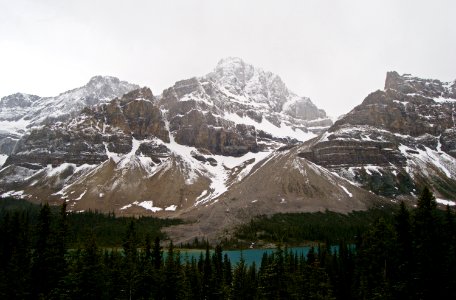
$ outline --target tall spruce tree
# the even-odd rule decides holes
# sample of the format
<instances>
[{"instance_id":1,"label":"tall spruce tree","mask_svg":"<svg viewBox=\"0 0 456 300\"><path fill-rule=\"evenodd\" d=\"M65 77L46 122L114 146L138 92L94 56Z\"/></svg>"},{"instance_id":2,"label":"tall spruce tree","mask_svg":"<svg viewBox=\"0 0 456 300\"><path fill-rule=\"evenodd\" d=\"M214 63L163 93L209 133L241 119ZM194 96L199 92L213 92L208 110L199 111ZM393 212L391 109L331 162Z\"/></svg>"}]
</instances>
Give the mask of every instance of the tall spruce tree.
<instances>
[{"instance_id":1,"label":"tall spruce tree","mask_svg":"<svg viewBox=\"0 0 456 300\"><path fill-rule=\"evenodd\" d=\"M138 282L139 278L138 269L139 260L138 251L139 242L134 221L132 220L128 225L126 233L123 244L124 258L124 269L125 281L127 285L126 290L129 298L131 298L135 295Z\"/></svg>"},{"instance_id":2,"label":"tall spruce tree","mask_svg":"<svg viewBox=\"0 0 456 300\"><path fill-rule=\"evenodd\" d=\"M203 264L202 288L202 298L205 299L211 299L211 297L214 293L213 276L213 271L210 253L209 246L207 243L206 248L205 256Z\"/></svg>"},{"instance_id":3,"label":"tall spruce tree","mask_svg":"<svg viewBox=\"0 0 456 300\"><path fill-rule=\"evenodd\" d=\"M36 227L36 242L33 253L32 274L32 298L49 298L49 293L55 285L53 274L52 256L53 254L51 248L51 211L49 206L46 202L41 208L38 217L38 221Z\"/></svg>"},{"instance_id":4,"label":"tall spruce tree","mask_svg":"<svg viewBox=\"0 0 456 300\"><path fill-rule=\"evenodd\" d=\"M361 247L357 249L358 255L355 281L358 292L358 298L363 299L381 298L382 299L391 297L390 276L390 270L394 260L391 259L395 250L393 246L394 231L390 224L386 223L383 219L378 219L368 232L364 235Z\"/></svg>"},{"instance_id":5,"label":"tall spruce tree","mask_svg":"<svg viewBox=\"0 0 456 300\"><path fill-rule=\"evenodd\" d=\"M413 285L416 290L414 297L424 299L442 299L441 293L443 290L441 284L443 280L441 271L443 267L443 256L441 244L442 239L441 232L441 223L437 215L436 204L435 197L429 189L425 186L418 200L417 205L413 219L413 232L414 244L413 251L415 255L415 261L414 280Z\"/></svg>"},{"instance_id":6,"label":"tall spruce tree","mask_svg":"<svg viewBox=\"0 0 456 300\"><path fill-rule=\"evenodd\" d=\"M411 276L412 272L412 268L414 264L413 243L410 215L406 207L404 202L401 202L399 210L394 219L395 239L395 250L392 254L395 261L393 262L391 275L392 286L394 297L398 299L408 299L412 298L412 294L410 292L412 288Z\"/></svg>"},{"instance_id":7,"label":"tall spruce tree","mask_svg":"<svg viewBox=\"0 0 456 300\"><path fill-rule=\"evenodd\" d=\"M451 209L447 204L443 229L443 247L446 251L443 266L444 264L444 269L442 270L444 282L443 281L444 296L448 299L456 299L456 236L456 225L454 213Z\"/></svg>"},{"instance_id":8,"label":"tall spruce tree","mask_svg":"<svg viewBox=\"0 0 456 300\"><path fill-rule=\"evenodd\" d=\"M67 289L65 279L67 272L67 264L66 257L67 251L68 229L67 210L67 205L64 201L60 208L60 213L59 213L51 239L50 251L52 252L51 263L53 266L54 271L52 276L56 284L51 293L53 298L63 298L66 293Z\"/></svg>"},{"instance_id":9,"label":"tall spruce tree","mask_svg":"<svg viewBox=\"0 0 456 300\"><path fill-rule=\"evenodd\" d=\"M248 282L247 277L247 269L244 258L241 255L241 258L234 268L233 273L233 278L231 294L231 299L241 300L246 299L251 299L247 297L249 294L247 282Z\"/></svg>"},{"instance_id":10,"label":"tall spruce tree","mask_svg":"<svg viewBox=\"0 0 456 300\"><path fill-rule=\"evenodd\" d=\"M0 299L22 299L30 297L30 279L31 253L29 232L28 217L26 213L14 212L11 218L5 215L4 222L0 226L0 234L1 238L0 243Z\"/></svg>"}]
</instances>

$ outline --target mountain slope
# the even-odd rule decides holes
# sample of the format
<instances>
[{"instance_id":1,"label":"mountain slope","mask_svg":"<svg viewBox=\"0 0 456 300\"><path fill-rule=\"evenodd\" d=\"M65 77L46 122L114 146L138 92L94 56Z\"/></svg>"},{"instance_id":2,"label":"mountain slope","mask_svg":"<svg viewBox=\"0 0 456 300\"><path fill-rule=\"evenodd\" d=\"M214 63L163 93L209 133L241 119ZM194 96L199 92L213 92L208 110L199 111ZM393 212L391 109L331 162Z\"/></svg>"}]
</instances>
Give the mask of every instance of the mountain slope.
<instances>
[{"instance_id":1,"label":"mountain slope","mask_svg":"<svg viewBox=\"0 0 456 300\"><path fill-rule=\"evenodd\" d=\"M181 211L179 217L188 220L190 224L174 226L166 229L167 234L176 242L180 243L191 242L195 236L203 236L213 241L220 241L225 237L229 237L231 230L238 225L249 221L253 216L262 215L269 215L282 212L312 212L328 210L345 213L357 210L365 210L371 207L386 205L392 201L385 199L356 186L347 180L334 173L299 156L301 150L298 145L289 149L283 149L273 152L253 167L246 176L232 185L229 190L214 201L193 210Z\"/></svg>"}]
</instances>

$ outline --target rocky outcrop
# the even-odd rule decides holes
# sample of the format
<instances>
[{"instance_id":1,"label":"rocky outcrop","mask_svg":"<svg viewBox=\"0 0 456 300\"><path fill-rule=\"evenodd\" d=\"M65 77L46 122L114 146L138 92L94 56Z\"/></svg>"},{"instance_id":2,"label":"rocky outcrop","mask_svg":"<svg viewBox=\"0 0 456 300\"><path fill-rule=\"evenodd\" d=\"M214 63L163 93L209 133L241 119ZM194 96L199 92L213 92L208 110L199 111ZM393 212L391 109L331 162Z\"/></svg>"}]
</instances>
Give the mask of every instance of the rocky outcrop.
<instances>
[{"instance_id":1,"label":"rocky outcrop","mask_svg":"<svg viewBox=\"0 0 456 300\"><path fill-rule=\"evenodd\" d=\"M441 135L439 140L441 144L441 150L442 150L450 155L455 158L456 158L456 127L446 129Z\"/></svg>"},{"instance_id":2,"label":"rocky outcrop","mask_svg":"<svg viewBox=\"0 0 456 300\"><path fill-rule=\"evenodd\" d=\"M17 93L7 96L0 99L0 120L13 121L19 120L25 116L35 102L41 98L35 95L31 95L22 93Z\"/></svg>"},{"instance_id":3,"label":"rocky outcrop","mask_svg":"<svg viewBox=\"0 0 456 300\"><path fill-rule=\"evenodd\" d=\"M288 102L284 104L283 108L283 112L295 118L307 120L323 119L327 120L326 114L324 110L320 109L311 102L309 98L302 97L304 98L297 98L293 101Z\"/></svg>"},{"instance_id":4,"label":"rocky outcrop","mask_svg":"<svg viewBox=\"0 0 456 300\"><path fill-rule=\"evenodd\" d=\"M397 72L393 71L388 73L385 82L385 90L391 89L399 92L403 94L418 94L427 98L449 98L456 99L456 81L450 82L442 82L436 79L425 79L414 77L408 74L399 75Z\"/></svg>"},{"instance_id":5,"label":"rocky outcrop","mask_svg":"<svg viewBox=\"0 0 456 300\"><path fill-rule=\"evenodd\" d=\"M44 167L48 165L57 166L65 162L70 163L74 163L79 165L86 164L97 164L107 159L104 149L102 135L94 130L77 131L69 130L68 126L61 125L59 126L45 126L41 129L33 130L19 141L13 152L5 162L5 166L11 165L26 166L31 164Z\"/></svg>"},{"instance_id":6,"label":"rocky outcrop","mask_svg":"<svg viewBox=\"0 0 456 300\"><path fill-rule=\"evenodd\" d=\"M310 160L316 162L320 165L331 168L340 166L359 167L370 164L378 166L388 166L392 164L399 166L405 166L406 161L399 150L395 149L396 145L392 142L374 141L341 140L335 141L327 140L329 141L323 141L314 146L311 151L305 152L301 152L299 156Z\"/></svg>"},{"instance_id":7,"label":"rocky outcrop","mask_svg":"<svg viewBox=\"0 0 456 300\"><path fill-rule=\"evenodd\" d=\"M159 108L154 102L155 100L151 91L149 88L142 88L126 94L121 98L99 106L94 108L93 116L97 122L119 129L125 133L131 133L136 138L141 139L157 137L165 141L169 141L169 134L166 128L166 123ZM84 111L90 113L90 109Z\"/></svg>"},{"instance_id":8,"label":"rocky outcrop","mask_svg":"<svg viewBox=\"0 0 456 300\"><path fill-rule=\"evenodd\" d=\"M334 126L329 129L330 132L336 131L343 126L347 124L354 125L366 125L390 131L395 133L417 137L425 134L438 135L442 134L445 130L454 127L453 116L455 103L451 101L447 102L436 101L432 98L428 98L420 94L416 94L416 90L413 94L405 94L392 89L382 91L377 91L367 96L363 103L355 108L341 119L335 122Z\"/></svg>"},{"instance_id":9,"label":"rocky outcrop","mask_svg":"<svg viewBox=\"0 0 456 300\"><path fill-rule=\"evenodd\" d=\"M181 117L176 117L171 120L170 125L170 129L176 132L175 136L176 142L185 145L193 146L205 149L212 153L233 156L239 156L249 152L253 152L258 151L258 145L256 141L257 134L254 127L242 124L238 124L216 117L210 113L204 114L202 111L193 110Z\"/></svg>"},{"instance_id":10,"label":"rocky outcrop","mask_svg":"<svg viewBox=\"0 0 456 300\"><path fill-rule=\"evenodd\" d=\"M300 155L318 164L326 167L344 177L377 193L389 196L395 196L413 193L422 185L434 186L437 196L455 198L456 192L451 186L456 183L455 136L456 97L455 96L455 83L444 83L438 80L421 79L407 75L400 76L397 72L388 72L384 90L372 93L365 98L363 102L329 128L328 132L308 143L301 151Z\"/></svg>"}]
</instances>

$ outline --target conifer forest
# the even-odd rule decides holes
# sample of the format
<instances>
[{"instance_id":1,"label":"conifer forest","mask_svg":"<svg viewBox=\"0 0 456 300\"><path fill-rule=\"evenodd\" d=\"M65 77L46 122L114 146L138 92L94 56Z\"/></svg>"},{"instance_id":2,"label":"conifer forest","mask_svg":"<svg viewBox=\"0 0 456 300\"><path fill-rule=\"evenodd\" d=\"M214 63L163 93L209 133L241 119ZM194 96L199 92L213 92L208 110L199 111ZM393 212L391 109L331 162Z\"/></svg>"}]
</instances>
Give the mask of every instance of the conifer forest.
<instances>
[{"instance_id":1,"label":"conifer forest","mask_svg":"<svg viewBox=\"0 0 456 300\"><path fill-rule=\"evenodd\" d=\"M57 209L46 204L35 208L30 205L11 208L4 204L0 211L0 299L287 299L456 299L456 226L455 213L448 206L445 212L436 208L435 198L426 187L422 192L416 207L408 207L403 203L393 211L390 217L378 216L350 239L351 234L337 233L342 237L338 240L331 234L331 244L338 246L335 251L325 240L314 240L319 243L304 256L290 251L285 244L280 243L272 254L264 254L259 265L246 263L243 258L234 264L222 251L222 246L206 244L206 248L198 258L188 258L172 242L162 243L167 238L160 232L160 228L178 222L171 220L123 219L94 213L77 215L66 211L65 205ZM73 227L87 222L87 218L103 219L114 231L120 235L118 243L106 234L97 232L96 228L84 235ZM248 226L240 229L238 236L247 237L249 232ZM306 235L308 231L302 230L294 234L293 239L297 239L299 234ZM311 239L316 236L304 236L303 239ZM258 227L262 222L249 224Z\"/></svg>"}]
</instances>

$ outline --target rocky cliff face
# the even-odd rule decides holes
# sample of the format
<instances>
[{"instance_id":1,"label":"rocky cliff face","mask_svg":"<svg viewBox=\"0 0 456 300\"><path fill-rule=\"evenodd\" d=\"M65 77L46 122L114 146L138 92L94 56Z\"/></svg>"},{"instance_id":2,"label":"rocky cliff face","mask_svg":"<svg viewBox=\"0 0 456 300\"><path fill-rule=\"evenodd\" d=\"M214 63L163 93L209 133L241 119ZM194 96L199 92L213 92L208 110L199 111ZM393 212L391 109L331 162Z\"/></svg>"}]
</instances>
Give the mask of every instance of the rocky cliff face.
<instances>
[{"instance_id":1,"label":"rocky cliff face","mask_svg":"<svg viewBox=\"0 0 456 300\"><path fill-rule=\"evenodd\" d=\"M278 75L251 66L238 58L228 58L220 61L214 71L202 77L179 81L172 87L164 91L159 100L159 104L166 109L170 125L170 129L175 135L177 143L204 149L216 154L239 156L251 151L255 152L269 147L271 143L291 143L308 139L332 124L331 120L327 118L325 112L317 108L308 98L300 97L289 91Z\"/></svg>"},{"instance_id":2,"label":"rocky cliff face","mask_svg":"<svg viewBox=\"0 0 456 300\"><path fill-rule=\"evenodd\" d=\"M17 93L1 98L0 103L0 119L6 121L16 121L20 119L27 114L32 106L36 101L40 99L39 96L20 93Z\"/></svg>"},{"instance_id":3,"label":"rocky cliff face","mask_svg":"<svg viewBox=\"0 0 456 300\"><path fill-rule=\"evenodd\" d=\"M154 98L150 89L142 88L126 94L122 98L117 98L110 102L91 107L86 107L78 117L66 122L57 122L53 124L48 124L32 129L22 137L5 163L5 166L13 165L26 167L32 163L37 168L51 165L55 167L65 163L80 165L87 164L98 164L108 159L107 152L114 152L124 154L131 150L132 139L144 139L157 137L165 141L169 141L168 131L160 109L153 104Z\"/></svg>"},{"instance_id":4,"label":"rocky cliff face","mask_svg":"<svg viewBox=\"0 0 456 300\"><path fill-rule=\"evenodd\" d=\"M324 134L306 145L302 150L301 156L305 157L374 192L393 197L413 193L424 184L432 186L439 197L453 200L456 196L455 184L456 176L455 122L456 86L455 82L444 83L438 80L421 79L407 75L400 76L397 72L388 72L384 90L375 92L367 96L363 103L339 120Z\"/></svg>"}]
</instances>

